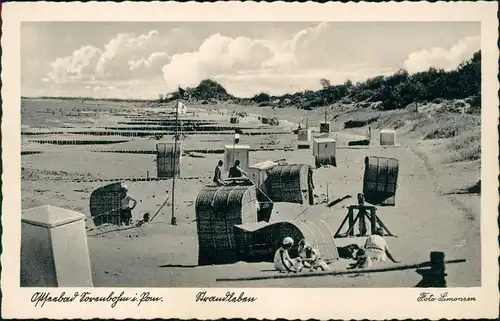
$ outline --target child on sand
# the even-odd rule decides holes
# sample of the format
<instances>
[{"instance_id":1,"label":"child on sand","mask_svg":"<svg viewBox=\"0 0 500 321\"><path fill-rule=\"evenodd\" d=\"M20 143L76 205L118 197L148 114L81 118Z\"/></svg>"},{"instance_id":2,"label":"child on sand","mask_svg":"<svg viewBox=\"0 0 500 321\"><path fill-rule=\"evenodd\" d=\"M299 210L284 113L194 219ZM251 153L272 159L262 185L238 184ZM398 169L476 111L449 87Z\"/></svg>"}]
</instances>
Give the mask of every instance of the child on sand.
<instances>
[{"instance_id":1,"label":"child on sand","mask_svg":"<svg viewBox=\"0 0 500 321\"><path fill-rule=\"evenodd\" d=\"M328 270L329 268L325 261L321 259L320 255L318 250L313 249L303 238L299 243L299 257L304 267L308 268L312 271L319 269L323 271Z\"/></svg>"},{"instance_id":2,"label":"child on sand","mask_svg":"<svg viewBox=\"0 0 500 321\"><path fill-rule=\"evenodd\" d=\"M295 273L302 271L302 265L299 260L290 258L288 251L291 249L294 243L293 239L290 237L285 237L280 248L275 252L274 261L274 266L278 271L286 273L292 272Z\"/></svg>"}]
</instances>

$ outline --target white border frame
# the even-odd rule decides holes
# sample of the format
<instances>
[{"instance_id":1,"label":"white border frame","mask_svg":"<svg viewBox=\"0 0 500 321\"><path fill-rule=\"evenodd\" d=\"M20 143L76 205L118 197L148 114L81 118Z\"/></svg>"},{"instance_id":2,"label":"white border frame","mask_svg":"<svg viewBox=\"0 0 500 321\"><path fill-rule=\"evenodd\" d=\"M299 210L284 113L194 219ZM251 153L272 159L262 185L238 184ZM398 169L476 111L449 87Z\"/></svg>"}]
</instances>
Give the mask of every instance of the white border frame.
<instances>
[{"instance_id":1,"label":"white border frame","mask_svg":"<svg viewBox=\"0 0 500 321\"><path fill-rule=\"evenodd\" d=\"M2 83L3 115L2 128L3 164L2 245L2 317L7 318L193 318L294 318L343 319L430 318L498 318L498 227L496 217L498 202L497 186L498 168L498 137L496 129L498 117L498 40L497 2L429 3L284 3L225 2L217 3L95 3L11 3L3 4L2 69ZM246 295L259 297L256 302L243 304L219 303L194 303L198 288L169 289L154 288L148 289L123 288L125 292L150 291L153 296L163 296L163 302L138 306L131 304L120 304L114 309L107 303L81 304L47 304L42 308L36 307L29 301L34 292L49 290L19 287L21 190L20 171L20 22L25 21L167 21L175 21L473 21L481 22L482 74L482 197L481 201L482 287L446 289L450 296L474 296L475 302L418 303L416 299L422 290L410 288L400 289L280 289L248 288L244 289ZM107 295L112 290L107 288L91 288L93 295ZM55 295L63 291L70 292L86 289L49 289ZM212 295L224 295L227 289L212 289ZM117 292L123 289L111 289Z\"/></svg>"}]
</instances>

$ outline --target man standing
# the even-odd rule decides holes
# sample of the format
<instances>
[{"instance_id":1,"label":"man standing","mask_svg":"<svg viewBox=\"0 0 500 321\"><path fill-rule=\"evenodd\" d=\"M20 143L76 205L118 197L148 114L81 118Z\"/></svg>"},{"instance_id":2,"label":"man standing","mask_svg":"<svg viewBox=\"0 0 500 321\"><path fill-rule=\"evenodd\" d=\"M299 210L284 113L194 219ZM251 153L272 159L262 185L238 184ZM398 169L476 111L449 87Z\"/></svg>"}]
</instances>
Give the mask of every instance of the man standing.
<instances>
[{"instance_id":1,"label":"man standing","mask_svg":"<svg viewBox=\"0 0 500 321\"><path fill-rule=\"evenodd\" d=\"M132 218L132 216L131 212L135 207L137 205L137 201L127 194L128 192L128 187L124 185L123 185L121 190L122 194L121 204L120 223L125 225L129 225ZM133 202L133 205L131 206L130 202Z\"/></svg>"},{"instance_id":2,"label":"man standing","mask_svg":"<svg viewBox=\"0 0 500 321\"><path fill-rule=\"evenodd\" d=\"M241 161L237 160L234 163L233 168L232 166L229 170L229 178L239 178L243 176L249 177L248 176L239 166Z\"/></svg>"},{"instance_id":3,"label":"man standing","mask_svg":"<svg viewBox=\"0 0 500 321\"><path fill-rule=\"evenodd\" d=\"M217 184L217 186L221 186L225 185L223 181L222 180L222 171L223 161L221 160L219 160L214 172L213 182Z\"/></svg>"}]
</instances>

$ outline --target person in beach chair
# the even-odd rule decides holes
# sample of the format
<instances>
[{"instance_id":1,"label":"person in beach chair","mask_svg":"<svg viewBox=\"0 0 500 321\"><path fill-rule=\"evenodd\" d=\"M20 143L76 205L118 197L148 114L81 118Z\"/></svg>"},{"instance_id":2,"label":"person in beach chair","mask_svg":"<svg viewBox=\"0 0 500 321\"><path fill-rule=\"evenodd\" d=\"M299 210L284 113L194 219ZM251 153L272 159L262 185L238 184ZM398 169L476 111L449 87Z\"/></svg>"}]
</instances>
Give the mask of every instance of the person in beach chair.
<instances>
[{"instance_id":1,"label":"person in beach chair","mask_svg":"<svg viewBox=\"0 0 500 321\"><path fill-rule=\"evenodd\" d=\"M274 266L277 271L284 273L296 273L302 271L302 265L300 259L294 259L290 258L288 251L291 249L294 243L293 239L290 237L285 237L280 248L275 252L274 261Z\"/></svg>"},{"instance_id":2,"label":"person in beach chair","mask_svg":"<svg viewBox=\"0 0 500 321\"><path fill-rule=\"evenodd\" d=\"M228 178L237 178L244 177L242 176L248 177L247 173L244 172L240 167L240 162L239 160L235 160L234 164L229 170Z\"/></svg>"},{"instance_id":3,"label":"person in beach chair","mask_svg":"<svg viewBox=\"0 0 500 321\"><path fill-rule=\"evenodd\" d=\"M310 271L314 271L318 269L325 271L329 269L327 263L323 260L321 258L318 250L313 249L303 238L298 245L299 253L299 257L303 266L310 269Z\"/></svg>"},{"instance_id":4,"label":"person in beach chair","mask_svg":"<svg viewBox=\"0 0 500 321\"><path fill-rule=\"evenodd\" d=\"M218 186L222 186L226 184L222 181L222 171L223 161L221 160L219 160L214 172L213 182Z\"/></svg>"},{"instance_id":5,"label":"person in beach chair","mask_svg":"<svg viewBox=\"0 0 500 321\"><path fill-rule=\"evenodd\" d=\"M132 211L135 207L137 205L137 201L130 196L128 194L128 187L125 185L123 185L121 190L122 196L121 202L120 223L122 225L129 225L132 219ZM131 206L130 204L132 201L133 205Z\"/></svg>"},{"instance_id":6,"label":"person in beach chair","mask_svg":"<svg viewBox=\"0 0 500 321\"><path fill-rule=\"evenodd\" d=\"M372 261L377 261L386 262L388 257L393 263L399 263L392 255L389 250L388 246L383 236L383 228L378 228L375 233L369 236L368 237L365 243L364 249L367 256L371 258Z\"/></svg>"}]
</instances>

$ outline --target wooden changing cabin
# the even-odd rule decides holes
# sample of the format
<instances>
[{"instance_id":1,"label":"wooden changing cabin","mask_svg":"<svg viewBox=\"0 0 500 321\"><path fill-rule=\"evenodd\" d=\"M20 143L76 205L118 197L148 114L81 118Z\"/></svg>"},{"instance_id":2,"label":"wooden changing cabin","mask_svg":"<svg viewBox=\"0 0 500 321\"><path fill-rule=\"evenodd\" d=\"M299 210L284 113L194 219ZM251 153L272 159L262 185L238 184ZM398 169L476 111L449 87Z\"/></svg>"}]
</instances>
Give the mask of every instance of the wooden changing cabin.
<instances>
[{"instance_id":1,"label":"wooden changing cabin","mask_svg":"<svg viewBox=\"0 0 500 321\"><path fill-rule=\"evenodd\" d=\"M312 133L311 129L304 128L306 129L299 129L297 135L297 148L300 149L309 149L311 145L311 133Z\"/></svg>"},{"instance_id":2,"label":"wooden changing cabin","mask_svg":"<svg viewBox=\"0 0 500 321\"><path fill-rule=\"evenodd\" d=\"M313 180L313 172L311 166L303 164L298 164L296 165L278 165L267 170L266 191L273 202L285 202L303 204L308 201L309 205L314 205L314 200L313 191L314 187Z\"/></svg>"},{"instance_id":3,"label":"wooden changing cabin","mask_svg":"<svg viewBox=\"0 0 500 321\"><path fill-rule=\"evenodd\" d=\"M313 140L313 155L315 159L315 167L318 168L323 165L327 165L336 166L336 140L331 137L318 137Z\"/></svg>"},{"instance_id":4,"label":"wooden changing cabin","mask_svg":"<svg viewBox=\"0 0 500 321\"><path fill-rule=\"evenodd\" d=\"M121 183L117 182L100 187L92 192L90 198L90 212L95 226L99 226L105 224L109 224L120 225L121 199L122 198L121 191L122 186Z\"/></svg>"},{"instance_id":5,"label":"wooden changing cabin","mask_svg":"<svg viewBox=\"0 0 500 321\"><path fill-rule=\"evenodd\" d=\"M247 173L251 181L260 189L265 193L267 188L265 183L268 177L267 170L279 164L270 160L262 162L249 166Z\"/></svg>"},{"instance_id":6,"label":"wooden changing cabin","mask_svg":"<svg viewBox=\"0 0 500 321\"><path fill-rule=\"evenodd\" d=\"M272 262L276 251L281 245L284 237L291 237L294 241L294 245L289 253L292 258L298 256L298 243L304 238L313 248L318 250L322 258L328 263L337 260L339 257L333 234L329 226L322 220L316 222L292 220L293 221L281 221L269 223L264 222L235 225L236 257L237 261L254 262Z\"/></svg>"},{"instance_id":7,"label":"wooden changing cabin","mask_svg":"<svg viewBox=\"0 0 500 321\"><path fill-rule=\"evenodd\" d=\"M374 205L391 206L395 206L395 198L397 187L397 180L399 168L399 163L397 159L384 157L369 156L365 158L365 167L363 181L363 192L366 203L367 202Z\"/></svg>"},{"instance_id":8,"label":"wooden changing cabin","mask_svg":"<svg viewBox=\"0 0 500 321\"><path fill-rule=\"evenodd\" d=\"M178 177L180 176L180 172L182 157L182 144L178 143L175 149L175 143L156 143L157 153L156 163L157 167L157 178L173 178L174 176Z\"/></svg>"},{"instance_id":9,"label":"wooden changing cabin","mask_svg":"<svg viewBox=\"0 0 500 321\"><path fill-rule=\"evenodd\" d=\"M233 226L245 223L253 223L261 221L269 221L272 211L273 206L272 202L253 185L239 186L205 186L198 195L195 204L197 228L199 247L198 265L223 264L228 264L236 262L236 246Z\"/></svg>"},{"instance_id":10,"label":"wooden changing cabin","mask_svg":"<svg viewBox=\"0 0 500 321\"><path fill-rule=\"evenodd\" d=\"M238 160L240 161L240 168L245 171L247 171L249 163L249 157L250 145L231 144L233 145L225 145L225 170L228 171L230 167L232 167L235 161Z\"/></svg>"}]
</instances>

